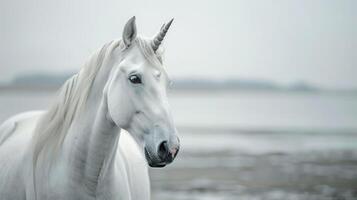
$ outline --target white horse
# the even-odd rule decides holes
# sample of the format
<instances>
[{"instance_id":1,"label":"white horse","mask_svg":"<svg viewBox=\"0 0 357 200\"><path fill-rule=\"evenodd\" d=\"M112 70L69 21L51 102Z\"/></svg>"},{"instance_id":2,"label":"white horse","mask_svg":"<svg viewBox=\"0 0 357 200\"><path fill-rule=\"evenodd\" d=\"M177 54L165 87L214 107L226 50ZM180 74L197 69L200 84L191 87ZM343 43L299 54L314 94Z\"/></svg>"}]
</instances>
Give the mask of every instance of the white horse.
<instances>
[{"instance_id":1,"label":"white horse","mask_svg":"<svg viewBox=\"0 0 357 200\"><path fill-rule=\"evenodd\" d=\"M151 40L138 37L134 16L127 23L124 28L122 39L113 41L105 45L91 57L79 73L70 78L62 87L54 104L45 112L31 112L18 115L6 121L0 128L0 200L8 200L87 199L124 200L137 199L141 200L150 199L150 188L147 164L153 167L162 167L173 161L179 149L179 141L168 103L166 91L169 80L163 65L160 45L173 20L162 27L158 35Z\"/></svg>"}]
</instances>

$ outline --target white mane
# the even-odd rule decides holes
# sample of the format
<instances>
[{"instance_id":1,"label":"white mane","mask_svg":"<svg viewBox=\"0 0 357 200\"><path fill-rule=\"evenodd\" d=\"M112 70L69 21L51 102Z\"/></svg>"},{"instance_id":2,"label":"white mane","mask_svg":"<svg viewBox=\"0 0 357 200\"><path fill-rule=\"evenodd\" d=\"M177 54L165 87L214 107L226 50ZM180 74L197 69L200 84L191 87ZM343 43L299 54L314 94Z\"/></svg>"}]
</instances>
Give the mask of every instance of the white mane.
<instances>
[{"instance_id":1,"label":"white mane","mask_svg":"<svg viewBox=\"0 0 357 200\"><path fill-rule=\"evenodd\" d=\"M95 78L103 62L105 54L110 43L108 43L94 53L81 69L80 72L69 78L59 90L58 97L52 105L37 124L33 140L34 150L34 163L36 161L40 152L46 149L46 152L51 151L55 152L62 143L71 124L74 118L85 104Z\"/></svg>"}]
</instances>

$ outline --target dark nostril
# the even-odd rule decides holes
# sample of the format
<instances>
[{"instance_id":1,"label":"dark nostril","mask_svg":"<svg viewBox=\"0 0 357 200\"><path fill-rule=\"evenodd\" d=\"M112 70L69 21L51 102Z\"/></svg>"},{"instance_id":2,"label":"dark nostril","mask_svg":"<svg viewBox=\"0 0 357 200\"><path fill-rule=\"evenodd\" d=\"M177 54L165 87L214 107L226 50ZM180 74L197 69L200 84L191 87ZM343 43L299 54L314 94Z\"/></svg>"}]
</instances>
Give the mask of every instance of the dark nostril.
<instances>
[{"instance_id":1,"label":"dark nostril","mask_svg":"<svg viewBox=\"0 0 357 200\"><path fill-rule=\"evenodd\" d=\"M158 153L159 158L162 160L166 160L167 156L168 156L169 152L167 141L163 141L159 146Z\"/></svg>"}]
</instances>

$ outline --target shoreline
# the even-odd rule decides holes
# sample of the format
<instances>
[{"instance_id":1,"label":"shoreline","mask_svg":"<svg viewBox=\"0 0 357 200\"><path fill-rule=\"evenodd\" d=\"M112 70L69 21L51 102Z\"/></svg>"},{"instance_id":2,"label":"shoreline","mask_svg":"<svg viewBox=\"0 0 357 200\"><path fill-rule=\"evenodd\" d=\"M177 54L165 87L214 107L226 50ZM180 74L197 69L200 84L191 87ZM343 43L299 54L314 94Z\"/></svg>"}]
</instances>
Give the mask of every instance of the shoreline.
<instances>
[{"instance_id":1,"label":"shoreline","mask_svg":"<svg viewBox=\"0 0 357 200\"><path fill-rule=\"evenodd\" d=\"M338 95L357 96L357 90L331 90L299 90L295 89L273 88L268 88L230 87L174 87L170 88L170 92L177 93L187 93L191 94L210 93L216 94L229 92L246 94L253 93L262 93L283 94L306 95ZM42 84L44 85L0 85L0 92L54 92L58 90L62 85L48 85Z\"/></svg>"}]
</instances>

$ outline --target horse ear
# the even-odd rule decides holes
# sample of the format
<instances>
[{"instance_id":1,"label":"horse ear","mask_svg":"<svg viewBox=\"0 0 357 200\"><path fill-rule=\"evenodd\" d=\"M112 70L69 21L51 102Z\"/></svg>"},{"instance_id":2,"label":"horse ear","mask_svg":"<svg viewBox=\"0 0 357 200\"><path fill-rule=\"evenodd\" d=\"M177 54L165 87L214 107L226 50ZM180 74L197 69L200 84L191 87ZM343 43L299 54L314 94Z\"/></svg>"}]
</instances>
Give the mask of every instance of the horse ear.
<instances>
[{"instance_id":1,"label":"horse ear","mask_svg":"<svg viewBox=\"0 0 357 200\"><path fill-rule=\"evenodd\" d=\"M135 20L136 19L134 15L133 17L129 19L124 28L123 35L122 35L124 43L126 46L126 47L130 46L133 41L135 40L137 33L136 25Z\"/></svg>"}]
</instances>

